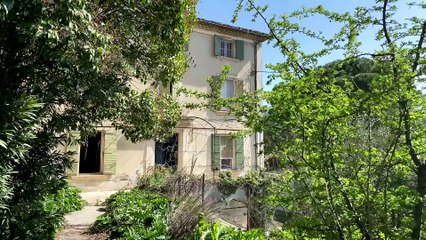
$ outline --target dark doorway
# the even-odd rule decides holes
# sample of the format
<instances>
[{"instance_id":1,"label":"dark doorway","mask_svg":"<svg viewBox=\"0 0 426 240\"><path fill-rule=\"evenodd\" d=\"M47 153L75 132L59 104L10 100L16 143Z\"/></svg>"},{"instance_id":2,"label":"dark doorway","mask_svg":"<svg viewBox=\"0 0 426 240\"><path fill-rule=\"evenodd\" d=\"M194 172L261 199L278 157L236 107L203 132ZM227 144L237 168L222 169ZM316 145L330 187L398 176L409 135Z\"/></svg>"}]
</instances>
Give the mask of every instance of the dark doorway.
<instances>
[{"instance_id":1,"label":"dark doorway","mask_svg":"<svg viewBox=\"0 0 426 240\"><path fill-rule=\"evenodd\" d=\"M101 157L101 142L102 136L101 132L97 132L96 135L88 136L85 141L80 147L80 153L79 172L82 173L99 173L100 171Z\"/></svg>"},{"instance_id":2,"label":"dark doorway","mask_svg":"<svg viewBox=\"0 0 426 240\"><path fill-rule=\"evenodd\" d=\"M155 145L155 165L161 165L165 167L171 167L175 170L177 169L178 159L178 134L174 134L174 135L163 142L156 142Z\"/></svg>"}]
</instances>

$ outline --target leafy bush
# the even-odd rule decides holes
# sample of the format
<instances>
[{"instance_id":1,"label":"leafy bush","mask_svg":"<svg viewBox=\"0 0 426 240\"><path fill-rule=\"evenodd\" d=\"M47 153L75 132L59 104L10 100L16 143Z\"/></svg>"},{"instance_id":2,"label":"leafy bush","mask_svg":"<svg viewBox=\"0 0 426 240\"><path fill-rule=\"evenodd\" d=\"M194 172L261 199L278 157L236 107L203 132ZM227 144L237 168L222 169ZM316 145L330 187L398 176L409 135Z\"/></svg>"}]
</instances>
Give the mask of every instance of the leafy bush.
<instances>
[{"instance_id":1,"label":"leafy bush","mask_svg":"<svg viewBox=\"0 0 426 240\"><path fill-rule=\"evenodd\" d=\"M29 204L26 202L20 202L15 205L20 208L20 211L14 211L13 216L15 220L10 222L14 225L9 227L9 231L10 236L14 236L13 239L54 239L57 232L63 225L65 214L74 211L79 210L85 205L79 194L79 190L65 183L65 185L55 194L51 194L38 201L34 201Z\"/></svg>"},{"instance_id":2,"label":"leafy bush","mask_svg":"<svg viewBox=\"0 0 426 240\"><path fill-rule=\"evenodd\" d=\"M156 167L153 171L141 177L138 182L138 187L142 190L159 193L167 196L171 203L171 209L169 215L170 222L169 226L169 234L172 239L182 239L192 234L198 222L198 216L201 212L207 216L218 210L218 204L208 200L203 202L201 198L202 188L202 180L200 176L180 174L174 174L170 168ZM204 199L210 199L207 197Z\"/></svg>"},{"instance_id":3,"label":"leafy bush","mask_svg":"<svg viewBox=\"0 0 426 240\"><path fill-rule=\"evenodd\" d=\"M106 213L97 218L92 230L96 232L105 232L109 233L112 239L168 239L168 222L169 203L168 199L155 193L134 189L128 192L119 192L113 195L105 201L106 207Z\"/></svg>"},{"instance_id":4,"label":"leafy bush","mask_svg":"<svg viewBox=\"0 0 426 240\"><path fill-rule=\"evenodd\" d=\"M265 236L260 229L252 229L248 231L243 231L239 229L232 227L223 225L219 223L208 223L205 219L201 214L197 228L194 233L193 240L264 240Z\"/></svg>"},{"instance_id":5,"label":"leafy bush","mask_svg":"<svg viewBox=\"0 0 426 240\"><path fill-rule=\"evenodd\" d=\"M201 176L185 174L179 174L173 173L172 168L155 167L151 172L140 177L138 181L138 186L141 190L145 190L153 192L160 193L168 197L174 202L174 198L180 198L184 197L191 196L201 197L202 187L202 178ZM204 184L209 184L207 180Z\"/></svg>"},{"instance_id":6,"label":"leafy bush","mask_svg":"<svg viewBox=\"0 0 426 240\"><path fill-rule=\"evenodd\" d=\"M174 182L172 178L175 176L170 168L158 167L156 167L153 171L140 177L138 181L138 187L141 189L151 191L153 192L166 193L170 187L171 183Z\"/></svg>"},{"instance_id":7,"label":"leafy bush","mask_svg":"<svg viewBox=\"0 0 426 240\"><path fill-rule=\"evenodd\" d=\"M59 190L57 194L53 194L47 197L43 203L45 211L49 212L53 214L61 214L63 215L70 212L81 210L85 206L85 201L81 198L80 193L81 191L75 187L67 184L60 190Z\"/></svg>"}]
</instances>

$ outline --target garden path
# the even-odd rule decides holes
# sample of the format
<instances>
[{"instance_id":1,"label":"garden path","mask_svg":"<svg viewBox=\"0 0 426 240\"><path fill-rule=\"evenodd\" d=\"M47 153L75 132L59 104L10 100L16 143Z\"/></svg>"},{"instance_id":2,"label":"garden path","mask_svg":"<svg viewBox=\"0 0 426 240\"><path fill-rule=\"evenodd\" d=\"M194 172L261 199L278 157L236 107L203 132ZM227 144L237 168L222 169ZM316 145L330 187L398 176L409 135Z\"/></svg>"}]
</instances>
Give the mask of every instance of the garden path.
<instances>
[{"instance_id":1,"label":"garden path","mask_svg":"<svg viewBox=\"0 0 426 240\"><path fill-rule=\"evenodd\" d=\"M82 198L89 204L81 210L70 213L65 216L65 225L63 229L57 234L56 240L102 240L107 239L107 235L103 234L96 234L94 235L89 233L89 227L95 222L97 217L103 213L103 207L99 205L106 200L105 199L117 191L99 191L95 192L85 192L81 193Z\"/></svg>"}]
</instances>

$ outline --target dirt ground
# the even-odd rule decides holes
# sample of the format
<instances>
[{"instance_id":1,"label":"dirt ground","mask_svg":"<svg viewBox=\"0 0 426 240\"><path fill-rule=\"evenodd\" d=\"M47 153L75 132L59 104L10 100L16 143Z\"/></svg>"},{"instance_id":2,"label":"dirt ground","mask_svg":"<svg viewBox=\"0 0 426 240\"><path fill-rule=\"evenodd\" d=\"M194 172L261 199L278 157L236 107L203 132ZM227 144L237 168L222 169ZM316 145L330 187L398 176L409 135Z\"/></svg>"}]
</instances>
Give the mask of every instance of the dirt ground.
<instances>
[{"instance_id":1,"label":"dirt ground","mask_svg":"<svg viewBox=\"0 0 426 240\"><path fill-rule=\"evenodd\" d=\"M71 226L65 226L65 228L61 230L59 234L57 235L56 240L104 240L108 239L108 235L106 234L89 234L88 231L89 226L83 225L84 226L73 225Z\"/></svg>"}]
</instances>

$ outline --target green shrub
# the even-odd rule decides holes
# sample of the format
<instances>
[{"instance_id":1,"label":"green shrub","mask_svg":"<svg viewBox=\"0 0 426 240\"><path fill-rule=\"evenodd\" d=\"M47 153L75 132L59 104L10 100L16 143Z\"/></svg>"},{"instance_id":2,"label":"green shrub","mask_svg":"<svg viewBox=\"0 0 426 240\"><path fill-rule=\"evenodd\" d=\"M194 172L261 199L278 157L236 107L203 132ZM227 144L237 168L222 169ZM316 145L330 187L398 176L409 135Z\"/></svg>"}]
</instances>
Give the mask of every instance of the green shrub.
<instances>
[{"instance_id":1,"label":"green shrub","mask_svg":"<svg viewBox=\"0 0 426 240\"><path fill-rule=\"evenodd\" d=\"M138 180L138 188L142 190L158 193L168 197L172 202L179 201L183 198L191 197L200 198L202 193L202 189L203 185L202 176L198 175L186 174L180 174L174 173L172 169L158 166L153 169L153 170L142 176ZM209 181L205 181L205 184L209 184Z\"/></svg>"},{"instance_id":2,"label":"green shrub","mask_svg":"<svg viewBox=\"0 0 426 240\"><path fill-rule=\"evenodd\" d=\"M156 167L153 171L140 177L137 184L140 189L155 192L164 193L169 192L169 190L173 184L174 180L177 175L173 174L172 170L169 168L160 167Z\"/></svg>"},{"instance_id":3,"label":"green shrub","mask_svg":"<svg viewBox=\"0 0 426 240\"><path fill-rule=\"evenodd\" d=\"M218 205L210 201L204 203L201 199L202 185L202 180L200 176L173 173L171 168L157 167L152 171L140 177L138 181L138 188L144 191L148 191L158 193L166 196L170 201L169 223L168 234L171 239L182 239L192 234L198 222L198 215L202 213L208 216L214 211L217 211Z\"/></svg>"},{"instance_id":4,"label":"green shrub","mask_svg":"<svg viewBox=\"0 0 426 240\"><path fill-rule=\"evenodd\" d=\"M105 201L106 207L106 213L98 217L92 229L95 232L107 232L112 239L168 239L168 222L169 203L168 199L158 194L139 190L140 189L134 189L127 192L119 192L113 195Z\"/></svg>"},{"instance_id":5,"label":"green shrub","mask_svg":"<svg viewBox=\"0 0 426 240\"><path fill-rule=\"evenodd\" d=\"M43 207L45 211L54 214L64 215L67 213L80 210L84 207L85 201L81 198L80 193L81 191L75 187L67 184L63 188L59 190L57 194L54 194L47 196L43 202Z\"/></svg>"},{"instance_id":6,"label":"green shrub","mask_svg":"<svg viewBox=\"0 0 426 240\"><path fill-rule=\"evenodd\" d=\"M13 218L19 220L21 224L15 223L10 233L10 235L17 239L54 239L57 232L63 225L64 219L64 215L69 212L80 210L84 204L79 194L79 190L65 183L61 189L55 194L46 195L42 200L34 201L29 204L26 202L20 202L15 205L21 211L14 211Z\"/></svg>"},{"instance_id":7,"label":"green shrub","mask_svg":"<svg viewBox=\"0 0 426 240\"><path fill-rule=\"evenodd\" d=\"M265 238L264 233L259 229L252 229L248 231L243 231L239 229L221 224L216 222L217 223L209 223L205 220L204 216L201 216L196 230L195 229L194 236L190 239L195 240L264 240Z\"/></svg>"}]
</instances>

